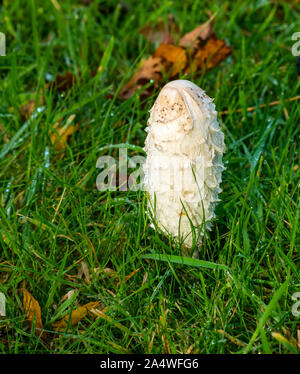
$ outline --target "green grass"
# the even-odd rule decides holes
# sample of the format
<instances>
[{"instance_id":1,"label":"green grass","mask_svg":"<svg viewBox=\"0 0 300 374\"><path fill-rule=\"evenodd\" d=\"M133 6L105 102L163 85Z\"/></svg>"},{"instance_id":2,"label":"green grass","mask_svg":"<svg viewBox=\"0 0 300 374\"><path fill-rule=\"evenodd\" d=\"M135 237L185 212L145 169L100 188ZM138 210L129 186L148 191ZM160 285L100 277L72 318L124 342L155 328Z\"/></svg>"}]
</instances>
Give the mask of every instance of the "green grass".
<instances>
[{"instance_id":1,"label":"green grass","mask_svg":"<svg viewBox=\"0 0 300 374\"><path fill-rule=\"evenodd\" d=\"M295 57L291 54L291 35L299 29L299 4L291 2L261 1L185 1L148 1L101 2L99 12L97 1L87 7L77 2L56 0L61 9L55 9L54 1L4 1L0 9L0 29L7 37L7 57L0 57L0 234L0 289L7 297L7 316L0 319L0 352L5 353L159 353L164 352L183 353L189 350L194 353L293 353L300 319L292 314L293 294L300 291L299 266L299 101L287 103L283 101L299 94ZM207 9L217 13L215 27L218 36L231 45L234 53L216 69L192 80L214 98L218 111L229 110L220 120L227 146L221 198L213 231L207 234L199 261L179 258L180 250L176 244L151 229L145 213L145 197L143 192L98 192L95 186L97 158L102 155L118 156L118 150L110 145L125 143L143 147L146 135L144 130L155 95L142 104L137 95L124 102L108 99L128 78L141 58L151 54L155 48L138 33L138 29L147 22L165 18L172 12L183 34L208 19ZM67 310L98 299L106 306L108 319L87 317L64 331L56 332L50 323ZM50 337L48 343L39 339L26 324L21 291L24 279L27 289L40 303L44 326ZM56 151L50 141L49 132L63 114L65 119L76 113L75 122L81 124L64 151ZM44 88L48 80L65 71L81 74L81 82L63 97ZM38 98L41 88L45 96L44 108L27 122L20 118L19 108L31 98ZM80 261L85 261L92 276L90 283L79 277ZM69 290L75 290L77 295L64 310L61 299ZM119 284L102 270L108 267L118 272ZM272 333L280 333L292 343L292 347L274 338ZM282 104L263 108L258 106L280 99ZM125 283L125 276L141 267L139 271ZM129 155L140 154L134 148L129 146ZM101 66L103 70L95 76L91 73ZM245 112L248 106L256 106L253 112Z\"/></svg>"}]
</instances>

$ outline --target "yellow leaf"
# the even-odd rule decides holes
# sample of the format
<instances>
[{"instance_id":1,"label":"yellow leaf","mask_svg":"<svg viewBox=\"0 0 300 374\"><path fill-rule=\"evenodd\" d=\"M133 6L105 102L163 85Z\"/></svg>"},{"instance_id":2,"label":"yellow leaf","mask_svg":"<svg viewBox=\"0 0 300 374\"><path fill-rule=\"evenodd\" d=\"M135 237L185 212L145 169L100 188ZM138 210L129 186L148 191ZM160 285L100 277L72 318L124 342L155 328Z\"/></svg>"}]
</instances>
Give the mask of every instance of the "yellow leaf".
<instances>
[{"instance_id":1,"label":"yellow leaf","mask_svg":"<svg viewBox=\"0 0 300 374\"><path fill-rule=\"evenodd\" d=\"M31 326L33 322L35 319L35 334L38 335L40 334L42 329L43 329L43 325L41 315L41 310L39 304L35 298L23 287L23 306L28 320Z\"/></svg>"},{"instance_id":2,"label":"yellow leaf","mask_svg":"<svg viewBox=\"0 0 300 374\"><path fill-rule=\"evenodd\" d=\"M70 124L74 121L75 115L71 115L67 120L66 124L62 127L58 128L62 120L61 118L54 126L54 130L50 135L50 140L51 142L54 146L57 151L61 150L65 150L67 142L70 136L78 129L78 125L76 125Z\"/></svg>"},{"instance_id":3,"label":"yellow leaf","mask_svg":"<svg viewBox=\"0 0 300 374\"><path fill-rule=\"evenodd\" d=\"M91 302L82 306L81 306L74 310L70 313L60 320L52 324L53 327L59 329L65 329L68 325L69 324L73 326L75 325L82 319L93 309L98 307L101 303L98 301L96 302Z\"/></svg>"},{"instance_id":4,"label":"yellow leaf","mask_svg":"<svg viewBox=\"0 0 300 374\"><path fill-rule=\"evenodd\" d=\"M184 48L170 44L160 44L155 51L153 56L161 59L163 62L165 68L165 72L169 73L170 78L173 78L178 75L180 71L183 71L186 66L188 61L188 57L186 52Z\"/></svg>"},{"instance_id":5,"label":"yellow leaf","mask_svg":"<svg viewBox=\"0 0 300 374\"><path fill-rule=\"evenodd\" d=\"M271 335L278 341L282 343L289 343L289 341L281 334L276 332L272 332Z\"/></svg>"},{"instance_id":6,"label":"yellow leaf","mask_svg":"<svg viewBox=\"0 0 300 374\"><path fill-rule=\"evenodd\" d=\"M104 273L111 277L113 277L117 274L116 271L110 268L104 268L103 271Z\"/></svg>"},{"instance_id":7,"label":"yellow leaf","mask_svg":"<svg viewBox=\"0 0 300 374\"><path fill-rule=\"evenodd\" d=\"M141 267L137 269L136 269L131 273L127 276L125 278L126 282L127 281L137 273L142 267Z\"/></svg>"},{"instance_id":8,"label":"yellow leaf","mask_svg":"<svg viewBox=\"0 0 300 374\"><path fill-rule=\"evenodd\" d=\"M297 352L297 347L296 343L295 346L292 341L289 341L286 337L281 334L277 332L272 332L271 334L279 343L283 344L286 348L295 353Z\"/></svg>"},{"instance_id":9,"label":"yellow leaf","mask_svg":"<svg viewBox=\"0 0 300 374\"><path fill-rule=\"evenodd\" d=\"M108 310L108 308L107 307L102 310L98 310L97 308L93 308L91 309L91 313L98 317L99 317L105 320L116 327L117 328L128 334L130 333L130 330L126 327L120 323L113 320L113 318L105 314Z\"/></svg>"},{"instance_id":10,"label":"yellow leaf","mask_svg":"<svg viewBox=\"0 0 300 374\"><path fill-rule=\"evenodd\" d=\"M141 267L137 269L136 269L131 273L125 277L125 282L126 282L136 274L142 267ZM117 282L117 286L120 286L121 282L119 282L121 281Z\"/></svg>"}]
</instances>

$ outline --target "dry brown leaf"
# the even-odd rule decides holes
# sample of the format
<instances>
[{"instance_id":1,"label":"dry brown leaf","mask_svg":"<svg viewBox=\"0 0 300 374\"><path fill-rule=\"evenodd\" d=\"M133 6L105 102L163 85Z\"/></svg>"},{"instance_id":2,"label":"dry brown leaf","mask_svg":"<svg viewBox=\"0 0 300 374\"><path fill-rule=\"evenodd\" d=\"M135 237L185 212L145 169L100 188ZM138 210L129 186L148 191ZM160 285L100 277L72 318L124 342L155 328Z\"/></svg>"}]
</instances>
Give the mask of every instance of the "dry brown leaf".
<instances>
[{"instance_id":1,"label":"dry brown leaf","mask_svg":"<svg viewBox=\"0 0 300 374\"><path fill-rule=\"evenodd\" d=\"M154 87L157 87L159 82L162 78L162 72L164 68L161 58L155 57L151 57L143 61L140 67L127 84L125 84L120 92L120 98L127 99L133 95L136 91L140 89L146 84L153 81L153 85L143 92L140 96L149 96L153 90Z\"/></svg>"},{"instance_id":2,"label":"dry brown leaf","mask_svg":"<svg viewBox=\"0 0 300 374\"><path fill-rule=\"evenodd\" d=\"M40 335L43 329L43 325L41 315L41 309L39 304L37 300L23 287L23 307L26 314L26 316L30 325L31 326L35 320L35 322L34 331L36 335Z\"/></svg>"},{"instance_id":3,"label":"dry brown leaf","mask_svg":"<svg viewBox=\"0 0 300 374\"><path fill-rule=\"evenodd\" d=\"M186 350L185 354L191 354L194 348L194 344L193 344Z\"/></svg>"},{"instance_id":4,"label":"dry brown leaf","mask_svg":"<svg viewBox=\"0 0 300 374\"><path fill-rule=\"evenodd\" d=\"M211 69L218 65L230 55L232 51L230 47L226 45L225 41L218 39L214 36L210 38L202 45L201 45L195 55L193 60L190 65L185 72L188 73L202 73Z\"/></svg>"},{"instance_id":5,"label":"dry brown leaf","mask_svg":"<svg viewBox=\"0 0 300 374\"><path fill-rule=\"evenodd\" d=\"M63 302L70 299L74 296L76 290L73 289L69 291L61 298L61 302Z\"/></svg>"},{"instance_id":6,"label":"dry brown leaf","mask_svg":"<svg viewBox=\"0 0 300 374\"><path fill-rule=\"evenodd\" d=\"M124 85L120 93L120 97L127 99L133 95L138 90L151 81L152 85L141 93L141 98L150 96L156 86L157 88L163 77L163 73L168 74L170 78L175 77L179 72L185 68L187 61L187 56L185 51L183 48L169 44L161 44L155 51L153 56L143 61L141 66L128 83Z\"/></svg>"},{"instance_id":7,"label":"dry brown leaf","mask_svg":"<svg viewBox=\"0 0 300 374\"><path fill-rule=\"evenodd\" d=\"M127 281L135 275L142 267L138 267L140 268L136 269L131 273L125 277L125 281Z\"/></svg>"},{"instance_id":8,"label":"dry brown leaf","mask_svg":"<svg viewBox=\"0 0 300 374\"><path fill-rule=\"evenodd\" d=\"M297 339L293 337L291 331L285 327L283 326L282 325L282 330L284 334L284 335L297 350L298 343ZM298 339L298 336L297 337Z\"/></svg>"},{"instance_id":9,"label":"dry brown leaf","mask_svg":"<svg viewBox=\"0 0 300 374\"><path fill-rule=\"evenodd\" d=\"M104 273L111 277L117 276L116 275L116 271L110 268L104 268L103 271Z\"/></svg>"},{"instance_id":10,"label":"dry brown leaf","mask_svg":"<svg viewBox=\"0 0 300 374\"><path fill-rule=\"evenodd\" d=\"M197 47L199 42L199 39L203 41L207 40L212 36L213 32L214 19L215 15L211 14L210 19L206 22L185 35L180 39L179 44L180 47L188 48L190 51L194 51Z\"/></svg>"},{"instance_id":11,"label":"dry brown leaf","mask_svg":"<svg viewBox=\"0 0 300 374\"><path fill-rule=\"evenodd\" d=\"M174 44L174 39L172 35L179 36L179 29L174 20L174 16L171 14L169 14L167 24L163 19L156 24L151 23L142 27L138 32L143 35L145 39L149 41L154 44L155 43Z\"/></svg>"},{"instance_id":12,"label":"dry brown leaf","mask_svg":"<svg viewBox=\"0 0 300 374\"><path fill-rule=\"evenodd\" d=\"M93 309L97 308L102 304L98 301L94 302L91 302L77 308L60 320L52 324L53 327L59 330L61 329L65 329L69 324L73 326L75 325L81 320L88 315L89 312Z\"/></svg>"},{"instance_id":13,"label":"dry brown leaf","mask_svg":"<svg viewBox=\"0 0 300 374\"><path fill-rule=\"evenodd\" d=\"M68 72L67 72L63 74L57 74L54 80L46 85L49 90L56 90L60 92L63 92L68 90L72 88L77 82L77 77L74 73Z\"/></svg>"},{"instance_id":14,"label":"dry brown leaf","mask_svg":"<svg viewBox=\"0 0 300 374\"><path fill-rule=\"evenodd\" d=\"M35 99L31 99L25 104L21 107L19 111L21 116L22 120L27 120L29 119L36 108L35 101L36 101ZM38 106L40 106L44 105L44 97L41 89L41 93L40 93Z\"/></svg>"},{"instance_id":15,"label":"dry brown leaf","mask_svg":"<svg viewBox=\"0 0 300 374\"><path fill-rule=\"evenodd\" d=\"M148 279L149 274L150 273L146 272L143 277L142 285L143 287L146 283Z\"/></svg>"},{"instance_id":16,"label":"dry brown leaf","mask_svg":"<svg viewBox=\"0 0 300 374\"><path fill-rule=\"evenodd\" d=\"M128 334L129 332L128 328L116 321L111 317L105 314L108 310L108 308L106 307L101 310L97 309L98 308L91 309L90 313L99 318L101 318L105 320L116 327L122 331L123 331Z\"/></svg>"},{"instance_id":17,"label":"dry brown leaf","mask_svg":"<svg viewBox=\"0 0 300 374\"><path fill-rule=\"evenodd\" d=\"M295 338L291 338L290 336L284 336L280 333L276 332L271 332L272 337L278 341L280 343L286 345L287 348L293 349L293 348L297 350L297 342ZM287 330L285 328L281 329L285 332L287 332ZM287 334L289 335L289 333Z\"/></svg>"},{"instance_id":18,"label":"dry brown leaf","mask_svg":"<svg viewBox=\"0 0 300 374\"><path fill-rule=\"evenodd\" d=\"M28 120L33 112L35 108L35 99L32 99L27 103L23 105L20 109L20 115L23 120Z\"/></svg>"},{"instance_id":19,"label":"dry brown leaf","mask_svg":"<svg viewBox=\"0 0 300 374\"><path fill-rule=\"evenodd\" d=\"M163 64L165 73L168 73L168 77L172 78L178 75L180 71L183 71L187 63L187 55L185 49L180 47L169 44L161 44L156 50L153 56L161 59Z\"/></svg>"},{"instance_id":20,"label":"dry brown leaf","mask_svg":"<svg viewBox=\"0 0 300 374\"><path fill-rule=\"evenodd\" d=\"M64 74L59 74L55 77L54 81L50 82L45 85L47 89L56 90L60 92L64 92L72 88L76 84L78 79L75 74L68 72ZM43 90L41 87L38 105L36 105L36 99L34 98L30 100L26 103L19 109L22 120L28 120L31 116L35 109L39 106L43 106L45 101L44 97Z\"/></svg>"},{"instance_id":21,"label":"dry brown leaf","mask_svg":"<svg viewBox=\"0 0 300 374\"><path fill-rule=\"evenodd\" d=\"M60 125L62 121L62 117L53 127L54 130L50 133L50 140L53 145L54 145L55 149L55 150L60 151L65 149L67 144L68 140L73 133L78 130L79 127L77 123L76 125L70 124L74 121L75 115L71 115L67 120L65 125L64 126L59 128Z\"/></svg>"},{"instance_id":22,"label":"dry brown leaf","mask_svg":"<svg viewBox=\"0 0 300 374\"><path fill-rule=\"evenodd\" d=\"M109 317L104 314L108 311L108 307L106 307L101 310L97 309L98 308L93 308L90 310L92 314L94 314L96 316L101 317L106 319L111 317Z\"/></svg>"},{"instance_id":23,"label":"dry brown leaf","mask_svg":"<svg viewBox=\"0 0 300 374\"><path fill-rule=\"evenodd\" d=\"M150 58L144 60L139 68L127 84L125 84L119 94L121 98L126 99L130 97L148 83L152 85L145 90L140 95L142 99L150 96L153 92L162 82L165 75L170 79L177 79L182 71L185 74L202 74L206 71L212 69L225 59L232 53L231 48L227 46L224 40L219 40L213 31L214 15L211 14L210 19L182 37L178 46L171 43L171 39L166 38L169 43L161 43ZM145 37L153 38L151 32L159 31L161 41L162 26L157 26L157 30L152 30L150 26L142 29L141 31ZM166 32L166 28L163 28L164 32ZM171 27L169 22L169 28Z\"/></svg>"},{"instance_id":24,"label":"dry brown leaf","mask_svg":"<svg viewBox=\"0 0 300 374\"><path fill-rule=\"evenodd\" d=\"M78 272L78 277L81 278L84 274L85 281L89 283L91 279L91 277L87 263L84 261L83 260L80 264L80 268Z\"/></svg>"},{"instance_id":25,"label":"dry brown leaf","mask_svg":"<svg viewBox=\"0 0 300 374\"><path fill-rule=\"evenodd\" d=\"M105 268L103 269L99 267L94 268L93 270L95 274L99 274L100 272L101 271L102 271L109 276L112 277L116 275L116 271L110 268Z\"/></svg>"},{"instance_id":26,"label":"dry brown leaf","mask_svg":"<svg viewBox=\"0 0 300 374\"><path fill-rule=\"evenodd\" d=\"M137 269L136 269L131 273L125 277L125 282L126 282L136 274L141 268L141 267ZM118 281L116 284L118 285L116 286L120 286L121 282L122 281Z\"/></svg>"}]
</instances>

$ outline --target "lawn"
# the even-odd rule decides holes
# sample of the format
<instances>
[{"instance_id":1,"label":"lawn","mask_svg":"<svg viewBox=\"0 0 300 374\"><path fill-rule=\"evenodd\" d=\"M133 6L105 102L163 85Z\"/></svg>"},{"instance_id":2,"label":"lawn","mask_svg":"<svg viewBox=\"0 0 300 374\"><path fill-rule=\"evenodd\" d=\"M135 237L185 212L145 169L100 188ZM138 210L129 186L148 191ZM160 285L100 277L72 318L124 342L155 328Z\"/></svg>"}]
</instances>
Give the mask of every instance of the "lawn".
<instances>
[{"instance_id":1,"label":"lawn","mask_svg":"<svg viewBox=\"0 0 300 374\"><path fill-rule=\"evenodd\" d=\"M291 53L293 33L300 32L300 5L295 1L144 1L48 1L2 0L0 4L0 31L6 35L6 56L0 57L0 289L6 300L6 316L0 317L0 352L6 353L298 353L300 345L300 320L295 293L300 292L299 263L299 133L300 101L289 100L299 95L299 80L295 56ZM232 54L211 71L199 76L179 76L193 81L214 98L226 144L221 200L217 206L214 227L205 237L199 261L180 257L180 249L176 242L151 228L146 213L146 197L144 191L97 191L97 159L105 154L118 158L118 144L123 144L130 156L141 155L146 136L145 127L158 92L142 101L138 94L121 101L117 93L134 72L140 61L153 53L155 46L139 33L140 28L151 21L155 24L173 14L182 35L209 19L209 10L215 13L215 31L232 49ZM60 120L72 129L68 143L60 147L52 143L56 125ZM56 76L68 73L77 76L71 88L64 92L49 88ZM42 327L37 306L30 321L23 301L26 290L37 302L41 311ZM96 306L83 317L73 321L71 312L87 304ZM35 100L35 111L19 110L31 100ZM64 326L56 327L63 317Z\"/></svg>"}]
</instances>

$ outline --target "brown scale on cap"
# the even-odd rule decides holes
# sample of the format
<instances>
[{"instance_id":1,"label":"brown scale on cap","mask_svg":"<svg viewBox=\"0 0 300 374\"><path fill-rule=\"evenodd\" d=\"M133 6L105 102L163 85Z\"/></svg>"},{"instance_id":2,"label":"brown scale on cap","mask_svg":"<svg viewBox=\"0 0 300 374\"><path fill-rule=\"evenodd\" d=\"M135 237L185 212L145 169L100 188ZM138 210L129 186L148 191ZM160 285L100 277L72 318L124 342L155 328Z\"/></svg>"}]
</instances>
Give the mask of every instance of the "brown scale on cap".
<instances>
[{"instance_id":1,"label":"brown scale on cap","mask_svg":"<svg viewBox=\"0 0 300 374\"><path fill-rule=\"evenodd\" d=\"M158 97L153 108L151 112L151 120L156 122L165 123L170 122L177 119L186 113L187 109L186 105L182 96L177 89L173 88L165 88Z\"/></svg>"}]
</instances>

